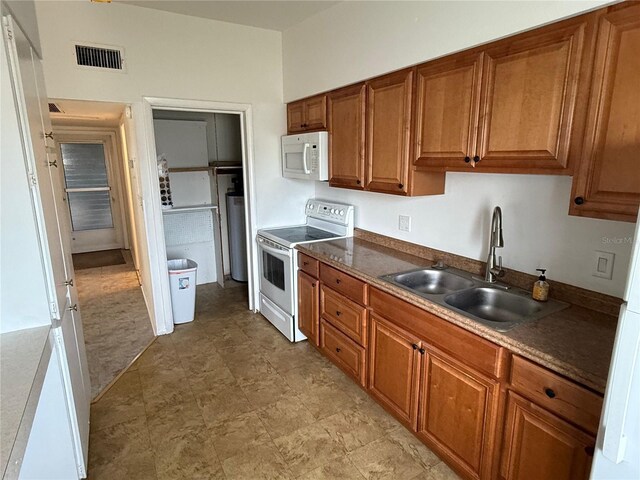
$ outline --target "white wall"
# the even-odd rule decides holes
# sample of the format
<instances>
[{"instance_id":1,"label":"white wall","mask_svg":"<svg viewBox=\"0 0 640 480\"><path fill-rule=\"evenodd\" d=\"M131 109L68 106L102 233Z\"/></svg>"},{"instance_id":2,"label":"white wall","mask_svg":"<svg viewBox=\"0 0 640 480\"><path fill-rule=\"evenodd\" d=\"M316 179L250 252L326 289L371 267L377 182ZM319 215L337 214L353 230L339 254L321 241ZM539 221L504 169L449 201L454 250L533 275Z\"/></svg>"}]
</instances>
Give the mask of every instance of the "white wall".
<instances>
[{"instance_id":1,"label":"white wall","mask_svg":"<svg viewBox=\"0 0 640 480\"><path fill-rule=\"evenodd\" d=\"M386 235L484 261L488 250L489 227L493 206L500 205L503 211L505 248L497 250L505 267L533 274L536 268L548 268L548 278L621 297L624 291L631 246L627 242L633 235L633 224L568 216L571 178L563 176L548 176L447 173L445 195L425 197L401 198L388 195L331 188L326 184L317 183L317 196L356 205L356 226ZM591 276L594 250L612 252L616 254L612 281ZM412 231L408 233L397 230L399 214L411 215Z\"/></svg>"},{"instance_id":2,"label":"white wall","mask_svg":"<svg viewBox=\"0 0 640 480\"><path fill-rule=\"evenodd\" d=\"M280 174L279 138L285 130L286 116L283 95L281 34L277 32L192 17L116 3L107 4L76 2L47 1L37 3L36 9L39 21L48 94L53 98L106 101L131 104L136 132L137 156L134 161L149 161L145 138L143 97L160 97L252 104L254 169L256 181L256 226L301 222L305 216L301 204L315 192L312 184L283 179ZM126 73L98 71L78 68L72 54L74 41L124 46L127 69ZM164 273L153 269L162 262L157 253L151 252L152 278ZM163 308L162 293L155 292L153 301L157 308ZM147 226L151 219L145 211Z\"/></svg>"},{"instance_id":3,"label":"white wall","mask_svg":"<svg viewBox=\"0 0 640 480\"><path fill-rule=\"evenodd\" d=\"M279 138L286 129L286 115L282 93L283 86L281 36L279 32L180 15L117 3L101 4L85 2L45 1L36 4L43 47L44 67L48 93L52 98L79 99L136 103L144 96L249 103L253 106L253 137L257 187L257 225L283 224L302 221L304 209L295 207L313 194L313 185L280 178ZM72 53L73 40L125 47L127 73L93 71L76 67ZM133 118L138 128L140 119Z\"/></svg>"},{"instance_id":4,"label":"white wall","mask_svg":"<svg viewBox=\"0 0 640 480\"><path fill-rule=\"evenodd\" d=\"M356 204L356 223L358 227L477 259L486 259L490 215L495 204L503 207L505 247L500 253L506 267L534 274L537 267L548 267L549 278L622 297L630 254L629 238L633 235L633 224L567 216L570 199L571 178L555 176L469 174L447 174L445 196L406 198L331 188L326 184L317 183L316 196ZM598 6L605 2L343 2L283 32L284 84L286 101L324 91L486 42ZM613 280L606 280L590 275L595 249L616 253ZM398 231L398 214L406 214L412 216L412 231L408 233Z\"/></svg>"},{"instance_id":5,"label":"white wall","mask_svg":"<svg viewBox=\"0 0 640 480\"><path fill-rule=\"evenodd\" d=\"M601 1L512 1L396 1L342 2L292 27L283 33L284 82L284 99L289 101L345 85L481 44L612 2Z\"/></svg>"}]
</instances>

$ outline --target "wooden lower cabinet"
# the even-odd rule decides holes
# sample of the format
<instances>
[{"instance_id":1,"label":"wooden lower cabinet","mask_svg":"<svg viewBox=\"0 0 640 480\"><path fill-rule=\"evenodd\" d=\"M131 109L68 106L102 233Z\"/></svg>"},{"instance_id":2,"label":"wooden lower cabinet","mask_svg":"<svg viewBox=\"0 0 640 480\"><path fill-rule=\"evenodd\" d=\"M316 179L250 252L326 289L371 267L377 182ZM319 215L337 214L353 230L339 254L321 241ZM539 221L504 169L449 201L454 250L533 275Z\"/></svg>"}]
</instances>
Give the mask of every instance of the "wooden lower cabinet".
<instances>
[{"instance_id":1,"label":"wooden lower cabinet","mask_svg":"<svg viewBox=\"0 0 640 480\"><path fill-rule=\"evenodd\" d=\"M602 398L584 387L519 356L505 352L503 348L435 317L391 295L372 289L369 296L369 285L351 277L351 282L361 282L357 287L346 281L348 275L320 263L320 280L299 271L299 327L311 341L318 341L319 350L360 385L381 405L409 429L464 479L541 480L578 480L588 478L595 442L594 434L598 427ZM361 324L365 340L352 328L347 330L336 310L342 311L342 303L367 309L367 316ZM327 306L320 317L320 288L340 297L333 310ZM362 300L368 307L358 304L327 288L328 283ZM362 318L360 312L352 318Z\"/></svg>"},{"instance_id":2,"label":"wooden lower cabinet","mask_svg":"<svg viewBox=\"0 0 640 480\"><path fill-rule=\"evenodd\" d=\"M418 408L419 376L421 356L421 345L418 339L373 313L370 316L369 367L368 389L370 393L402 422L412 430L416 430Z\"/></svg>"},{"instance_id":3,"label":"wooden lower cabinet","mask_svg":"<svg viewBox=\"0 0 640 480\"><path fill-rule=\"evenodd\" d=\"M310 342L317 346L319 345L319 281L302 271L298 271L298 328L307 338Z\"/></svg>"},{"instance_id":4,"label":"wooden lower cabinet","mask_svg":"<svg viewBox=\"0 0 640 480\"><path fill-rule=\"evenodd\" d=\"M453 467L468 478L492 478L492 469L499 395L499 383L472 370L445 354L428 348L423 361L421 377L420 409L418 421L418 436Z\"/></svg>"},{"instance_id":5,"label":"wooden lower cabinet","mask_svg":"<svg viewBox=\"0 0 640 480\"><path fill-rule=\"evenodd\" d=\"M594 438L531 402L510 391L507 403L506 424L503 441L501 468L501 478L508 480L576 480L588 478L595 442Z\"/></svg>"},{"instance_id":6,"label":"wooden lower cabinet","mask_svg":"<svg viewBox=\"0 0 640 480\"><path fill-rule=\"evenodd\" d=\"M334 362L341 369L364 387L366 378L366 357L365 348L356 343L341 332L324 319L321 319L320 326L320 350Z\"/></svg>"}]
</instances>

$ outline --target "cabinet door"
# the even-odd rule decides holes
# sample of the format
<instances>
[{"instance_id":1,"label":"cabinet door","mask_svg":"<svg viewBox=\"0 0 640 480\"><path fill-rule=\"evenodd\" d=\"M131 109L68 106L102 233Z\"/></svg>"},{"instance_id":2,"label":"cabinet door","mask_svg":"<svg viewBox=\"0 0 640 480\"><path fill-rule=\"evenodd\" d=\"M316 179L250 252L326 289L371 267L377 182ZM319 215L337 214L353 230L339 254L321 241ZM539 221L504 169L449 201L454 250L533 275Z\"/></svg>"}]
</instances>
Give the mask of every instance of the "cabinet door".
<instances>
[{"instance_id":1,"label":"cabinet door","mask_svg":"<svg viewBox=\"0 0 640 480\"><path fill-rule=\"evenodd\" d=\"M331 186L364 189L365 137L365 84L360 84L331 92L328 96L329 142L329 182Z\"/></svg>"},{"instance_id":2,"label":"cabinet door","mask_svg":"<svg viewBox=\"0 0 640 480\"><path fill-rule=\"evenodd\" d=\"M38 86L38 80L41 75L41 62L32 49L26 36L18 26L14 24L11 18L7 16L8 22L5 28L5 35L18 113L24 134L22 141L24 150L27 156L29 173L32 177L31 193L36 221L38 225L44 270L46 278L49 300L49 305L52 319L60 319L68 306L67 269L71 269L70 255L62 242L63 236L60 229L56 202L60 200L61 194L55 192L56 183L51 176L51 169L62 168L58 163L50 163L51 158L47 154L46 140L41 110L41 104L46 101L42 84ZM58 175L56 170L53 177Z\"/></svg>"},{"instance_id":3,"label":"cabinet door","mask_svg":"<svg viewBox=\"0 0 640 480\"><path fill-rule=\"evenodd\" d=\"M569 150L579 84L583 89L588 78L580 72L588 20L584 16L576 19L498 42L484 50L481 122L478 153L481 169L495 169L503 172L518 171L529 173L547 172L570 174L569 163Z\"/></svg>"},{"instance_id":4,"label":"cabinet door","mask_svg":"<svg viewBox=\"0 0 640 480\"><path fill-rule=\"evenodd\" d=\"M326 95L320 95L305 101L305 130L312 130L325 129L327 121L326 99Z\"/></svg>"},{"instance_id":5,"label":"cabinet door","mask_svg":"<svg viewBox=\"0 0 640 480\"><path fill-rule=\"evenodd\" d=\"M640 4L634 3L619 9L613 10L600 19L590 102L582 160L574 181L570 214L635 222L640 202L640 164L638 157L640 142L640 32Z\"/></svg>"},{"instance_id":6,"label":"cabinet door","mask_svg":"<svg viewBox=\"0 0 640 480\"><path fill-rule=\"evenodd\" d=\"M478 115L480 102L481 54L476 52L457 54L445 59L432 62L417 68L416 111L414 147L414 165L421 167L441 169L448 166L464 167L475 154L478 125Z\"/></svg>"},{"instance_id":7,"label":"cabinet door","mask_svg":"<svg viewBox=\"0 0 640 480\"><path fill-rule=\"evenodd\" d=\"M408 189L408 177L410 158L410 136L413 80L414 70L405 70L388 75L383 76L367 82L366 157L366 189L385 193L406 194Z\"/></svg>"},{"instance_id":8,"label":"cabinet door","mask_svg":"<svg viewBox=\"0 0 640 480\"><path fill-rule=\"evenodd\" d=\"M433 449L470 478L490 478L495 438L495 425L498 402L498 384L443 354L435 352L427 348L422 370L420 408L418 423L418 435Z\"/></svg>"},{"instance_id":9,"label":"cabinet door","mask_svg":"<svg viewBox=\"0 0 640 480\"><path fill-rule=\"evenodd\" d=\"M418 403L420 356L420 343L418 339L381 318L371 312L370 317L369 371L368 389L371 395L384 405L403 423L411 429L416 430Z\"/></svg>"},{"instance_id":10,"label":"cabinet door","mask_svg":"<svg viewBox=\"0 0 640 480\"><path fill-rule=\"evenodd\" d=\"M288 133L292 133L301 132L305 130L304 123L304 101L300 101L287 104L287 127Z\"/></svg>"},{"instance_id":11,"label":"cabinet door","mask_svg":"<svg viewBox=\"0 0 640 480\"><path fill-rule=\"evenodd\" d=\"M313 278L302 271L298 271L298 328L307 338L310 342L317 346L319 342L318 330L319 326L319 306L318 302L319 294L318 280Z\"/></svg>"},{"instance_id":12,"label":"cabinet door","mask_svg":"<svg viewBox=\"0 0 640 480\"><path fill-rule=\"evenodd\" d=\"M588 478L595 443L595 439L521 397L509 391L507 407L505 435L503 441L501 476L506 480L576 480Z\"/></svg>"}]
</instances>

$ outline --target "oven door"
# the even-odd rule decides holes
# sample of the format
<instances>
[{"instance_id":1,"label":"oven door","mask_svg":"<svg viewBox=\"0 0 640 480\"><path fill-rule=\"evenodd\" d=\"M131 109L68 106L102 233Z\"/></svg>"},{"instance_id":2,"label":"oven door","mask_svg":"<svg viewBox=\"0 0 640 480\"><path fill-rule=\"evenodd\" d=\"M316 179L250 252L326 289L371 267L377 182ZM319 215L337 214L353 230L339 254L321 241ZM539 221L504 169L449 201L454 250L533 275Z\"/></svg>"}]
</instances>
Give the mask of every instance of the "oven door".
<instances>
[{"instance_id":1,"label":"oven door","mask_svg":"<svg viewBox=\"0 0 640 480\"><path fill-rule=\"evenodd\" d=\"M288 314L293 315L294 311L293 270L293 250L282 246L262 237L258 236L259 259L260 273L260 292L270 300L284 310Z\"/></svg>"}]
</instances>

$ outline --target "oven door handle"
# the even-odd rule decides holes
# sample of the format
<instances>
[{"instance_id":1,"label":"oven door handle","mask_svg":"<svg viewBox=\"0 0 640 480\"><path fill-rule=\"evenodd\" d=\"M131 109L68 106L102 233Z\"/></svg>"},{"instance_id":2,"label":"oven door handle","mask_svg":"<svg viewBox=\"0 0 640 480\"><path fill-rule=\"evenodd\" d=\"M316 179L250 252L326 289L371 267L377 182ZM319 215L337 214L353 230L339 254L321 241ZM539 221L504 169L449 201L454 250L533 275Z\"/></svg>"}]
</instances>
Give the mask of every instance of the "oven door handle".
<instances>
[{"instance_id":1,"label":"oven door handle","mask_svg":"<svg viewBox=\"0 0 640 480\"><path fill-rule=\"evenodd\" d=\"M271 247L259 240L260 244L260 248L275 255L286 256L287 258L291 258L291 250L287 249L286 251Z\"/></svg>"}]
</instances>

